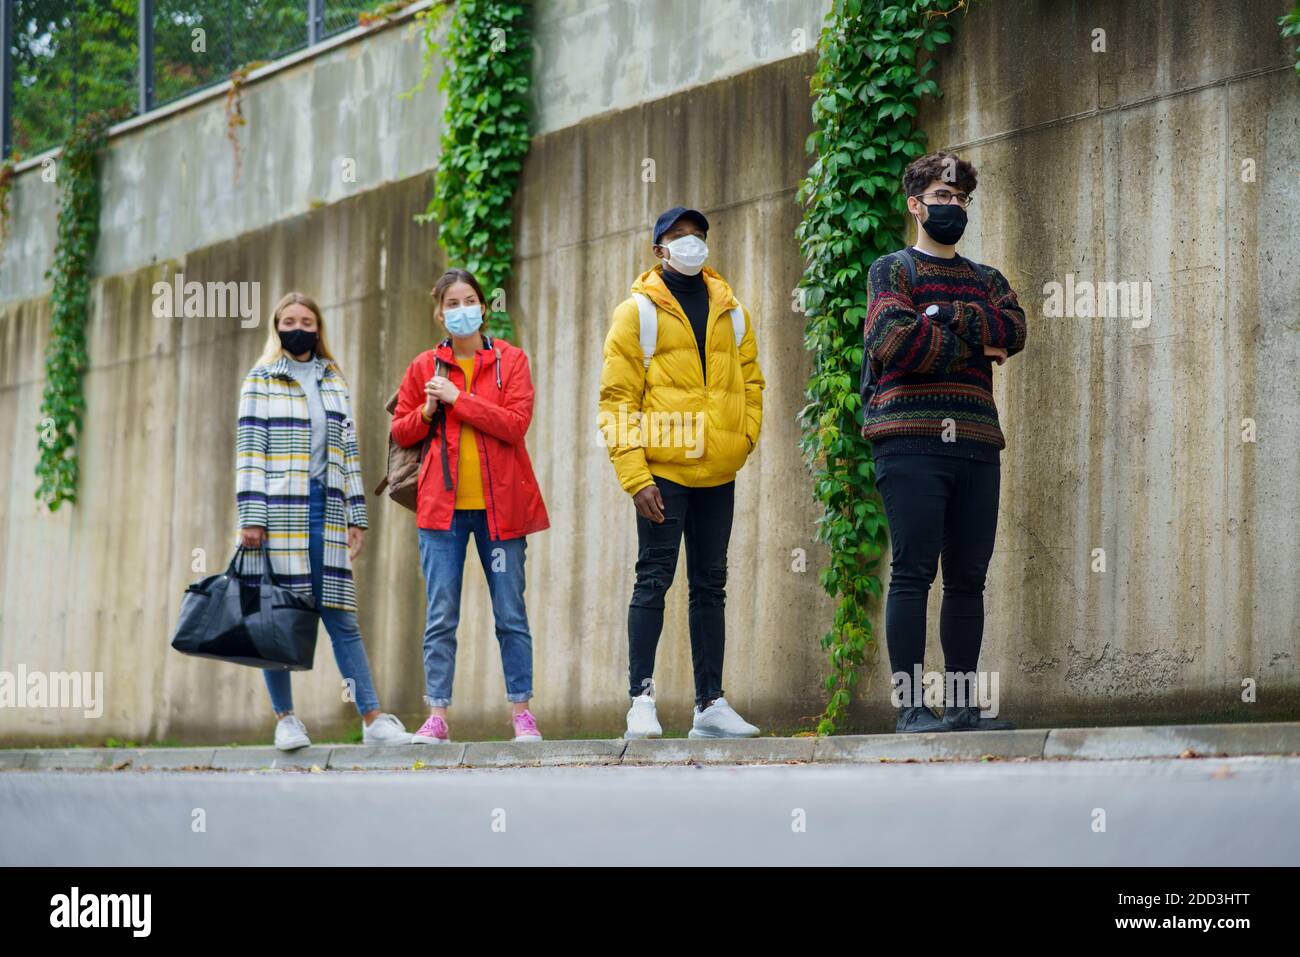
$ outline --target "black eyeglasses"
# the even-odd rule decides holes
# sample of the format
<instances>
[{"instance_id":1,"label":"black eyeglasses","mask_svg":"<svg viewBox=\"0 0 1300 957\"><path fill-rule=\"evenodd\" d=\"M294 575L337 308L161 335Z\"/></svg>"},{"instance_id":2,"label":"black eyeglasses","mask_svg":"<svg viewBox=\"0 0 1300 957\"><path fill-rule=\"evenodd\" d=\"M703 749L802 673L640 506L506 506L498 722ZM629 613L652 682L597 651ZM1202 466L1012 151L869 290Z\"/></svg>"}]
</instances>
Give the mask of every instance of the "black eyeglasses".
<instances>
[{"instance_id":1,"label":"black eyeglasses","mask_svg":"<svg viewBox=\"0 0 1300 957\"><path fill-rule=\"evenodd\" d=\"M973 198L970 194L963 192L954 192L944 189L941 189L919 194L919 198L923 199L928 196L934 196L937 204L950 204L955 200L957 204L964 208L968 207L973 202Z\"/></svg>"}]
</instances>

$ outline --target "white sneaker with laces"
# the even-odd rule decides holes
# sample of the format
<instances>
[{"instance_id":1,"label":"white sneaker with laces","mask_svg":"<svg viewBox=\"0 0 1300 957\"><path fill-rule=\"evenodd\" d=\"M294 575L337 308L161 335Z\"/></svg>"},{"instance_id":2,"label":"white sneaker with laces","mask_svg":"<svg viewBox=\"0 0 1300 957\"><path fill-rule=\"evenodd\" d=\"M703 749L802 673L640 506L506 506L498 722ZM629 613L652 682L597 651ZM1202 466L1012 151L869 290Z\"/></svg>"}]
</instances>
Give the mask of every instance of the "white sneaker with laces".
<instances>
[{"instance_id":1,"label":"white sneaker with laces","mask_svg":"<svg viewBox=\"0 0 1300 957\"><path fill-rule=\"evenodd\" d=\"M400 721L394 715L387 713L379 714L368 726L363 723L363 743L367 745L398 745L411 743L412 733L406 730Z\"/></svg>"},{"instance_id":2,"label":"white sneaker with laces","mask_svg":"<svg viewBox=\"0 0 1300 957\"><path fill-rule=\"evenodd\" d=\"M309 746L311 743L303 723L293 714L288 714L278 720L275 732L275 748L285 751L290 751Z\"/></svg>"},{"instance_id":3,"label":"white sneaker with laces","mask_svg":"<svg viewBox=\"0 0 1300 957\"><path fill-rule=\"evenodd\" d=\"M743 720L735 710L726 702L725 698L719 697L707 708L701 711L697 705L694 712L693 726L688 734L688 738L732 738L755 737L759 735L759 729Z\"/></svg>"},{"instance_id":4,"label":"white sneaker with laces","mask_svg":"<svg viewBox=\"0 0 1300 957\"><path fill-rule=\"evenodd\" d=\"M654 697L648 694L643 694L632 699L632 703L627 715L627 728L624 735L624 739L658 738L662 736L662 728L657 718L656 707Z\"/></svg>"}]
</instances>

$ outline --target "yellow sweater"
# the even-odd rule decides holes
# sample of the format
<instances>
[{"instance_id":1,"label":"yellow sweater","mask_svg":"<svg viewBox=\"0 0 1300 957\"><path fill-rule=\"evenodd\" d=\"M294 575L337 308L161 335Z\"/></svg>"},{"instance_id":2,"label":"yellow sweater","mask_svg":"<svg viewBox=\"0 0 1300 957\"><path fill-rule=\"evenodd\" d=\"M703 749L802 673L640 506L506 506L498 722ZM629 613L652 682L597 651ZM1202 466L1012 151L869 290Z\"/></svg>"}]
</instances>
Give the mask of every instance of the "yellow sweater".
<instances>
[{"instance_id":1,"label":"yellow sweater","mask_svg":"<svg viewBox=\"0 0 1300 957\"><path fill-rule=\"evenodd\" d=\"M458 473L455 504L455 509L486 509L483 491L481 466L475 431L472 426L462 422L460 431ZM457 358L457 363L464 373L466 382L465 392L471 389L475 358L461 359Z\"/></svg>"}]
</instances>

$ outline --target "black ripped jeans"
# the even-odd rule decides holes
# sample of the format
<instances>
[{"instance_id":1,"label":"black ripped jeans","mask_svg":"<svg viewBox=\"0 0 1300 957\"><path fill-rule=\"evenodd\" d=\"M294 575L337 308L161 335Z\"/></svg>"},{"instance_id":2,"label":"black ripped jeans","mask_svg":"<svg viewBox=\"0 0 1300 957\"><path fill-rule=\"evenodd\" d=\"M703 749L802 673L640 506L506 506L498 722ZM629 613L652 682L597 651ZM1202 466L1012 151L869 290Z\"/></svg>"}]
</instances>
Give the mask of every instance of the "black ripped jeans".
<instances>
[{"instance_id":1,"label":"black ripped jeans","mask_svg":"<svg viewBox=\"0 0 1300 957\"><path fill-rule=\"evenodd\" d=\"M939 637L945 663L945 677L974 672L978 665L984 626L983 594L987 570L994 548L999 502L1000 464L945 455L888 454L875 459L876 485L883 499L891 539L892 561L885 617L887 645L894 686L900 686L900 674L907 677L901 685L904 706L922 704L922 688L914 681L925 655L927 599L940 562L943 569L943 593L939 621ZM908 702L905 690L913 690L916 699Z\"/></svg>"},{"instance_id":2,"label":"black ripped jeans","mask_svg":"<svg viewBox=\"0 0 1300 957\"><path fill-rule=\"evenodd\" d=\"M638 553L635 584L628 614L629 654L629 694L633 697L646 693L653 675L656 651L663 625L665 597L675 575L681 541L685 537L689 607L689 626L697 706L724 695L721 684L725 638L725 589L727 573L727 552L734 510L734 481L708 488L692 488L658 477L654 478L664 502L664 523L658 524L637 515Z\"/></svg>"}]
</instances>

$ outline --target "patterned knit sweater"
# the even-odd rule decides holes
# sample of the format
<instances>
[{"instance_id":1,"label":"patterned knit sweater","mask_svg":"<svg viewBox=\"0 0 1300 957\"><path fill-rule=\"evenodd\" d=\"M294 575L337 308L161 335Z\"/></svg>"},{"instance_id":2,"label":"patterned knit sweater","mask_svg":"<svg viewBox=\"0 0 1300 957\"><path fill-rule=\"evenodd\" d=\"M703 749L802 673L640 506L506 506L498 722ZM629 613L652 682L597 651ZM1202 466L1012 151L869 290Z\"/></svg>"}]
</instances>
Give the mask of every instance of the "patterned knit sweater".
<instances>
[{"instance_id":1,"label":"patterned knit sweater","mask_svg":"<svg viewBox=\"0 0 1300 957\"><path fill-rule=\"evenodd\" d=\"M874 395L863 382L864 417L863 436L872 442L874 456L904 452L943 454L996 462L1005 443L992 393L992 358L983 356L983 345L1005 348L1009 357L1024 349L1027 331L1025 315L1007 281L998 270L983 266L988 286L964 258L944 259L911 249L916 268L916 283L913 288L901 252L879 257L870 268L864 346L877 378ZM926 316L925 309L936 304L938 315Z\"/></svg>"}]
</instances>

